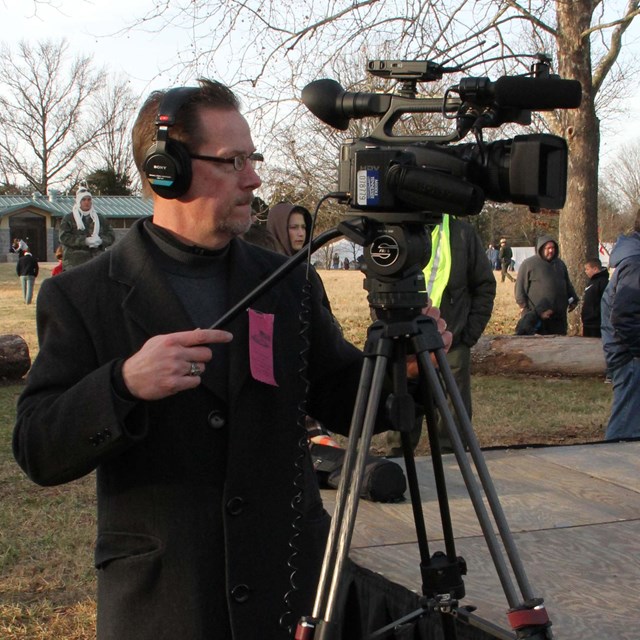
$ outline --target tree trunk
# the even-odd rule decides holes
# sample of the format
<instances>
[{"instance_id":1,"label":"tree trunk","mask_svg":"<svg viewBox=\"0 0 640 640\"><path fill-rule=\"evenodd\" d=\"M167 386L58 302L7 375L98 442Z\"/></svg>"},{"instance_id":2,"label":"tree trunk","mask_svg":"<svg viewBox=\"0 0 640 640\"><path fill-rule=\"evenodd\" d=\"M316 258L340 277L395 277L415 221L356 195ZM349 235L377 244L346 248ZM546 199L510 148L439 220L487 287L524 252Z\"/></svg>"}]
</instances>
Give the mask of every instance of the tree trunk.
<instances>
[{"instance_id":1,"label":"tree trunk","mask_svg":"<svg viewBox=\"0 0 640 640\"><path fill-rule=\"evenodd\" d=\"M30 369L31 363L28 346L24 339L20 336L16 335L0 335L0 379L17 380L22 378Z\"/></svg>"},{"instance_id":2,"label":"tree trunk","mask_svg":"<svg viewBox=\"0 0 640 640\"><path fill-rule=\"evenodd\" d=\"M598 196L598 164L600 141L600 124L595 111L595 93L592 80L590 38L582 35L589 29L594 9L594 0L556 0L557 22L557 41L558 69L562 78L580 80L582 87L582 102L579 108L560 112L558 116L561 130L556 132L567 139L569 150L568 180L566 204L560 213L559 236L561 251L560 256L567 265L572 283L580 297L587 281L582 269L586 259L598 258L597 202ZM579 316L569 318L571 335L577 334L579 327Z\"/></svg>"},{"instance_id":3,"label":"tree trunk","mask_svg":"<svg viewBox=\"0 0 640 640\"><path fill-rule=\"evenodd\" d=\"M487 374L507 374L511 375L526 374L575 376L599 376L605 374L606 368L601 340L597 338L558 336L498 336L496 337L482 337L472 349L472 372Z\"/></svg>"}]
</instances>

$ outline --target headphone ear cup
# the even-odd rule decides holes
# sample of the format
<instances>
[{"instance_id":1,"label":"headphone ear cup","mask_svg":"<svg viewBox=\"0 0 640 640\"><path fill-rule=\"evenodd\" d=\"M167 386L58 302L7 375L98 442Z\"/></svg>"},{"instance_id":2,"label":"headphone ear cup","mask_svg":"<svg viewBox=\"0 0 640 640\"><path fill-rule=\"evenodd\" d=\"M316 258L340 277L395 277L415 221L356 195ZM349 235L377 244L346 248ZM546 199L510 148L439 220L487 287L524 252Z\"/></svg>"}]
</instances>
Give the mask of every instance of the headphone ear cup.
<instances>
[{"instance_id":1,"label":"headphone ear cup","mask_svg":"<svg viewBox=\"0 0 640 640\"><path fill-rule=\"evenodd\" d=\"M192 176L191 158L185 146L180 142L170 139L161 145L155 144L148 152L144 162L144 172L151 188L156 194L165 199L177 199L186 193L190 187Z\"/></svg>"}]
</instances>

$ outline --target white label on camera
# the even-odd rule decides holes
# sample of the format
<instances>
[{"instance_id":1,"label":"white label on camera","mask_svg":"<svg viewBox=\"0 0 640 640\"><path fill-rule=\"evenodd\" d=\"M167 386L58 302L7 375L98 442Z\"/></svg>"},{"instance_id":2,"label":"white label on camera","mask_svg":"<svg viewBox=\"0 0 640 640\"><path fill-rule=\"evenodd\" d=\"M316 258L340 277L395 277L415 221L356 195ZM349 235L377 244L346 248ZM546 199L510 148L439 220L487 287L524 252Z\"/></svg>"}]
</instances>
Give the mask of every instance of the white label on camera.
<instances>
[{"instance_id":1,"label":"white label on camera","mask_svg":"<svg viewBox=\"0 0 640 640\"><path fill-rule=\"evenodd\" d=\"M369 206L378 204L379 200L379 172L376 170L368 170L364 169L357 172L357 186L356 201L358 206Z\"/></svg>"}]
</instances>

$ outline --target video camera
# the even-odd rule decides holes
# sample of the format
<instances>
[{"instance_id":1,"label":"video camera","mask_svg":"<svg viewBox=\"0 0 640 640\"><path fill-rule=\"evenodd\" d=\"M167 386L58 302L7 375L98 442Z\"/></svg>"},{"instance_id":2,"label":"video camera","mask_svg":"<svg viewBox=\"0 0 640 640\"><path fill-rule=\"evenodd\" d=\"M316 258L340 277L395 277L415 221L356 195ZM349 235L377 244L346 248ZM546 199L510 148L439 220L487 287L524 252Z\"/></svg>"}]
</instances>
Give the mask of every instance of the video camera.
<instances>
[{"instance_id":1,"label":"video camera","mask_svg":"<svg viewBox=\"0 0 640 640\"><path fill-rule=\"evenodd\" d=\"M528 205L532 210L562 208L566 197L568 146L563 138L546 134L518 135L511 139L484 143L481 130L507 123L531 124L531 112L579 107L582 87L576 80L564 80L550 73L549 58L541 53L529 76L504 76L493 82L485 77L466 77L447 89L443 98L417 98L417 83L438 80L445 73L456 71L430 61L374 60L368 62L367 71L373 75L402 82L400 90L394 94L347 92L335 80L323 79L307 84L302 93L302 101L319 119L337 129L347 130L351 118L379 116L380 120L370 135L343 143L340 154L338 190L344 194L352 216L365 216L384 222L397 222L400 212L404 221L424 221L424 213L435 214L472 215L480 213L486 199ZM393 136L393 127L405 113L438 113L457 122L454 132L444 136ZM446 146L463 138L472 131L477 142Z\"/></svg>"}]
</instances>

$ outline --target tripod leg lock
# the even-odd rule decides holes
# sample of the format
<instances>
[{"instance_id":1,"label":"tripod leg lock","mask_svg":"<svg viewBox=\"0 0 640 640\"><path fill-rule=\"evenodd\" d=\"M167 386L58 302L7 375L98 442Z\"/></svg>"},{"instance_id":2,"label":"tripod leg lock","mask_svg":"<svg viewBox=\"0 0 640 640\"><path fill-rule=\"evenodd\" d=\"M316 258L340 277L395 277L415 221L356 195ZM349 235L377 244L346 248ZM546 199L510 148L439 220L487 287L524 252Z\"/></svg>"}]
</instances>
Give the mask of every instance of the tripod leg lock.
<instances>
[{"instance_id":1,"label":"tripod leg lock","mask_svg":"<svg viewBox=\"0 0 640 640\"><path fill-rule=\"evenodd\" d=\"M294 640L328 640L336 636L337 629L335 623L319 619L309 616L303 616L299 621L294 636Z\"/></svg>"},{"instance_id":2,"label":"tripod leg lock","mask_svg":"<svg viewBox=\"0 0 640 640\"><path fill-rule=\"evenodd\" d=\"M423 583L423 593L441 597L448 594L452 599L459 600L465 597L465 587L462 578L467 572L466 561L460 556L451 561L442 551L437 551L432 556L428 562L421 564L421 572Z\"/></svg>"},{"instance_id":3,"label":"tripod leg lock","mask_svg":"<svg viewBox=\"0 0 640 640\"><path fill-rule=\"evenodd\" d=\"M300 620L297 626L294 638L294 640L309 640L313 638L315 633L315 628L318 621L313 618L304 616Z\"/></svg>"},{"instance_id":4,"label":"tripod leg lock","mask_svg":"<svg viewBox=\"0 0 640 640\"><path fill-rule=\"evenodd\" d=\"M507 617L512 628L517 631L526 627L543 627L550 626L550 620L548 614L541 598L536 598L522 604L521 606L508 610Z\"/></svg>"}]
</instances>

